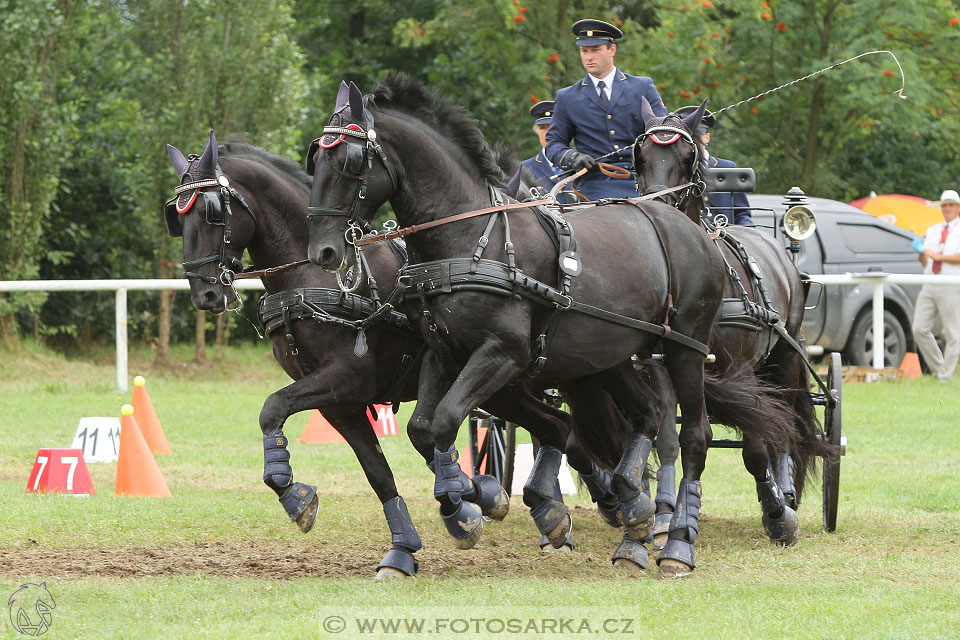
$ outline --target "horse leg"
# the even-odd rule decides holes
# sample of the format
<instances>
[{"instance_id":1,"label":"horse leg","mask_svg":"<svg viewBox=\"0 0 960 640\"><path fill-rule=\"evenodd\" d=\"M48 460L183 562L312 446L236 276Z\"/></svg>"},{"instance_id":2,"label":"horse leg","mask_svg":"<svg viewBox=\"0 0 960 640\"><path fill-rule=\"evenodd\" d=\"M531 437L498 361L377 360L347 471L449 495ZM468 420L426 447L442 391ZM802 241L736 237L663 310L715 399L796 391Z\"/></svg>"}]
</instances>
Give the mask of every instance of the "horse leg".
<instances>
[{"instance_id":1,"label":"horse leg","mask_svg":"<svg viewBox=\"0 0 960 640\"><path fill-rule=\"evenodd\" d=\"M700 354L676 345L664 345L665 361L679 402L682 418L679 440L682 456L683 477L679 485L676 506L669 528L667 540L657 559L660 578L674 578L689 575L695 568L694 544L699 531L699 522L702 490L700 478L704 469L708 444L712 437L712 431L706 414L704 392L703 358Z\"/></svg>"},{"instance_id":2,"label":"horse leg","mask_svg":"<svg viewBox=\"0 0 960 640\"><path fill-rule=\"evenodd\" d=\"M322 394L317 395L315 381L311 376L307 376L270 395L265 401L259 417L260 427L263 433L264 467L263 482L276 493L287 514L298 526L303 533L307 533L314 524L319 506L315 486L293 481L293 473L287 448L288 441L283 432L283 426L287 418L294 413L319 406Z\"/></svg>"},{"instance_id":3,"label":"horse leg","mask_svg":"<svg viewBox=\"0 0 960 640\"><path fill-rule=\"evenodd\" d=\"M745 467L754 477L756 482L758 497L763 513L762 519L765 531L772 541L785 545L792 545L799 540L799 522L796 512L787 504L784 494L778 485L770 465L770 459L765 444L749 434L744 433L742 455Z\"/></svg>"},{"instance_id":4,"label":"horse leg","mask_svg":"<svg viewBox=\"0 0 960 640\"><path fill-rule=\"evenodd\" d=\"M377 566L377 578L414 576L419 568L413 554L423 547L403 499L398 493L393 474L379 444L375 433L371 428L363 406L325 410L325 415L344 437L355 453L369 483L381 501L391 536L391 547Z\"/></svg>"},{"instance_id":5,"label":"horse leg","mask_svg":"<svg viewBox=\"0 0 960 640\"><path fill-rule=\"evenodd\" d=\"M522 366L507 356L498 343L492 341L483 344L473 352L434 410L431 431L434 445L432 465L435 474L434 497L440 504L440 512L446 528L458 548L465 549L473 547L479 539L483 525L481 508L469 500L470 494L475 492L474 486L460 469L458 462L460 455L456 448L455 441L459 427L471 409L481 404L522 371ZM439 363L439 358L432 358L428 361Z\"/></svg>"},{"instance_id":6,"label":"horse leg","mask_svg":"<svg viewBox=\"0 0 960 640\"><path fill-rule=\"evenodd\" d=\"M571 416L543 401L540 388L533 385L510 385L503 388L483 404L484 408L524 426L536 440L535 464L524 486L524 503L531 508L531 515L541 534L539 543L541 550L570 549L574 548L571 533L572 521L559 489L557 477L562 459L561 449L573 428Z\"/></svg>"},{"instance_id":7,"label":"horse leg","mask_svg":"<svg viewBox=\"0 0 960 640\"><path fill-rule=\"evenodd\" d=\"M679 456L680 448L676 420L677 399L665 367L659 363L653 362L648 370L651 382L662 394L662 400L668 409L664 413L655 443L659 465L657 472L657 491L655 499L656 510L653 531L653 549L662 549L667 539L670 524L676 504L677 493L676 474L676 461Z\"/></svg>"},{"instance_id":8,"label":"horse leg","mask_svg":"<svg viewBox=\"0 0 960 640\"><path fill-rule=\"evenodd\" d=\"M597 504L598 513L607 524L615 528L623 527L618 510L618 501L612 487L612 472L598 463L582 444L576 433L572 431L569 436L565 448L568 460L587 487L592 501ZM625 420L605 390L599 385L587 385L582 379L564 388L575 424L579 424L581 429L589 429L596 431Z\"/></svg>"}]
</instances>

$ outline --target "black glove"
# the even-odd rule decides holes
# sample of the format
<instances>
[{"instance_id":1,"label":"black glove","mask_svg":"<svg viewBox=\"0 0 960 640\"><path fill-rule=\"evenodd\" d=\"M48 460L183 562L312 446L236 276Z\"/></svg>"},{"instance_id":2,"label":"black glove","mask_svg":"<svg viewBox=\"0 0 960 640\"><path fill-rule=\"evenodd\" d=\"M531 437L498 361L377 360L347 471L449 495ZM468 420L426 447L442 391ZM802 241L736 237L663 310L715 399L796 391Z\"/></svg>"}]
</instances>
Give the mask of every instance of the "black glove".
<instances>
[{"instance_id":1,"label":"black glove","mask_svg":"<svg viewBox=\"0 0 960 640\"><path fill-rule=\"evenodd\" d=\"M569 157L570 167L578 171L585 168L589 170L597 169L597 161L587 153L578 151L572 151Z\"/></svg>"}]
</instances>

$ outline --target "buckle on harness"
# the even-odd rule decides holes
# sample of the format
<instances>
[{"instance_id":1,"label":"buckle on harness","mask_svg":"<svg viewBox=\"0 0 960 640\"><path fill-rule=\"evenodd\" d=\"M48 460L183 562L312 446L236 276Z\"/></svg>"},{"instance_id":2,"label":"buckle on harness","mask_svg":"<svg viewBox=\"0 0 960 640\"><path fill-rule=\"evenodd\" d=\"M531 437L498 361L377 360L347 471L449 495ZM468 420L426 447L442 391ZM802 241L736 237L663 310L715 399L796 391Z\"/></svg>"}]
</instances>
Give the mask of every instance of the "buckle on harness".
<instances>
[{"instance_id":1,"label":"buckle on harness","mask_svg":"<svg viewBox=\"0 0 960 640\"><path fill-rule=\"evenodd\" d=\"M559 294L559 297L566 300L566 304L561 304L560 302L554 301L553 303L558 310L567 310L571 308L573 301L571 296L562 294Z\"/></svg>"}]
</instances>

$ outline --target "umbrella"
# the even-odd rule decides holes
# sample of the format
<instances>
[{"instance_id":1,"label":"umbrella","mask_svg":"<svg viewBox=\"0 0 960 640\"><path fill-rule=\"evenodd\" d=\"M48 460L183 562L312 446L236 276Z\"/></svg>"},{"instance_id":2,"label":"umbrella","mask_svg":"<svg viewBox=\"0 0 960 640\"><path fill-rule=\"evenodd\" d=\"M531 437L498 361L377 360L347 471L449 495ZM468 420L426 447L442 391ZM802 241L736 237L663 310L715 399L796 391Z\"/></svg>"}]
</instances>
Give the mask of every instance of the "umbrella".
<instances>
[{"instance_id":1,"label":"umbrella","mask_svg":"<svg viewBox=\"0 0 960 640\"><path fill-rule=\"evenodd\" d=\"M912 232L916 235L923 236L931 225L943 221L942 213L936 203L922 198L907 195L895 194L880 194L853 201L850 204L890 223Z\"/></svg>"}]
</instances>

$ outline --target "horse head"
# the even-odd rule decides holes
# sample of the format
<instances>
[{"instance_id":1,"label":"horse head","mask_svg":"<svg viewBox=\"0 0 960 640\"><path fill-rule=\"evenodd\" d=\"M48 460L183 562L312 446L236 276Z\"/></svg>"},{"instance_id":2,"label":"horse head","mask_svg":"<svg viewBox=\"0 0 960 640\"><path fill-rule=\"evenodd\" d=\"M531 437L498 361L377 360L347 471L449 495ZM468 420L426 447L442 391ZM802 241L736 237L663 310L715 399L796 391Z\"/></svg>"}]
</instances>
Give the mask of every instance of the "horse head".
<instances>
[{"instance_id":1,"label":"horse head","mask_svg":"<svg viewBox=\"0 0 960 640\"><path fill-rule=\"evenodd\" d=\"M698 182L706 159L703 143L698 128L705 112L707 100L703 101L697 110L683 118L674 113L661 117L656 116L644 97L640 106L645 129L635 142L633 153L633 160L637 175L639 194L645 195L681 185L688 182ZM696 195L697 187L665 194L656 198L679 208L691 200L690 194ZM699 217L699 207L697 207L697 220Z\"/></svg>"},{"instance_id":2,"label":"horse head","mask_svg":"<svg viewBox=\"0 0 960 640\"><path fill-rule=\"evenodd\" d=\"M397 187L397 176L377 138L374 116L358 87L353 83L342 82L338 94L335 109L320 137L313 141L308 151L306 161L307 172L314 177L308 213L309 241L307 258L329 271L335 271L352 263L357 258L347 248L363 235L378 207L389 199Z\"/></svg>"},{"instance_id":3,"label":"horse head","mask_svg":"<svg viewBox=\"0 0 960 640\"><path fill-rule=\"evenodd\" d=\"M175 191L176 196L165 204L164 212L167 229L170 236L183 238L183 264L186 276L190 281L192 302L197 309L219 313L240 303L239 297L233 285L233 275L242 269L241 258L255 227L251 216L232 216L232 207L246 208L245 199L230 185L230 180L221 170L219 162L219 147L212 129L208 143L202 154L185 157L179 149L167 144L170 161L181 180Z\"/></svg>"}]
</instances>

